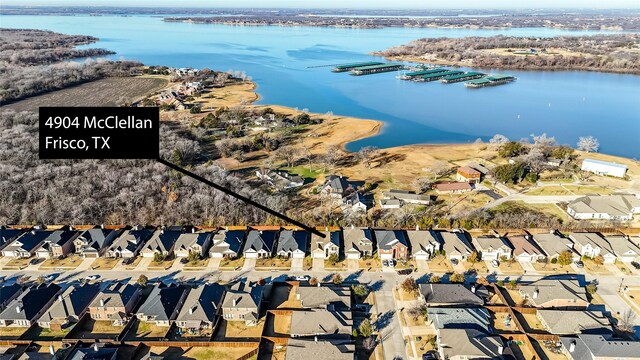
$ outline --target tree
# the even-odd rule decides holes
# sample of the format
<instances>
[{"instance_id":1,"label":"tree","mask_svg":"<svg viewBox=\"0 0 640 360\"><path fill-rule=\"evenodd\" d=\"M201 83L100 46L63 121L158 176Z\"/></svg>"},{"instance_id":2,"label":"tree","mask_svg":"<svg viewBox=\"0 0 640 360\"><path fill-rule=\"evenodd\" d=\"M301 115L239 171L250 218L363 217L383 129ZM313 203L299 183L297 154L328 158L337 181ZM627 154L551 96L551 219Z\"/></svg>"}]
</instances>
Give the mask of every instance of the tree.
<instances>
[{"instance_id":1,"label":"tree","mask_svg":"<svg viewBox=\"0 0 640 360\"><path fill-rule=\"evenodd\" d=\"M489 141L489 143L493 145L502 145L508 142L509 142L509 140L506 136L499 134L495 134Z\"/></svg>"},{"instance_id":2,"label":"tree","mask_svg":"<svg viewBox=\"0 0 640 360\"><path fill-rule=\"evenodd\" d=\"M479 277L476 281L477 284L485 286L489 285L489 284L488 280L484 277Z\"/></svg>"},{"instance_id":3,"label":"tree","mask_svg":"<svg viewBox=\"0 0 640 360\"><path fill-rule=\"evenodd\" d=\"M140 287L146 287L148 283L148 278L146 275L142 274L138 277L138 278L136 282Z\"/></svg>"},{"instance_id":4,"label":"tree","mask_svg":"<svg viewBox=\"0 0 640 360\"><path fill-rule=\"evenodd\" d=\"M514 279L513 279L509 281L509 287L513 290L515 290L517 287L517 281Z\"/></svg>"},{"instance_id":5,"label":"tree","mask_svg":"<svg viewBox=\"0 0 640 360\"><path fill-rule=\"evenodd\" d=\"M472 252L467 259L467 261L471 263L475 263L479 261L479 255L477 251L472 251Z\"/></svg>"},{"instance_id":6,"label":"tree","mask_svg":"<svg viewBox=\"0 0 640 360\"><path fill-rule=\"evenodd\" d=\"M516 184L524 175L526 169L524 163L520 162L515 162L517 163L500 165L495 167L491 170L492 175L499 181L503 183L511 183Z\"/></svg>"},{"instance_id":7,"label":"tree","mask_svg":"<svg viewBox=\"0 0 640 360\"><path fill-rule=\"evenodd\" d=\"M414 320L414 321L418 320L419 317L424 316L425 316L427 312L427 307L423 304L417 304L409 309L408 313Z\"/></svg>"},{"instance_id":8,"label":"tree","mask_svg":"<svg viewBox=\"0 0 640 360\"><path fill-rule=\"evenodd\" d=\"M374 349L376 344L376 342L374 338L372 337L366 337L363 341L362 343L364 348L368 351L370 351Z\"/></svg>"},{"instance_id":9,"label":"tree","mask_svg":"<svg viewBox=\"0 0 640 360\"><path fill-rule=\"evenodd\" d=\"M366 337L370 337L373 333L373 328L371 323L369 319L364 319L360 324L358 327L358 331L360 335L366 338Z\"/></svg>"},{"instance_id":10,"label":"tree","mask_svg":"<svg viewBox=\"0 0 640 360\"><path fill-rule=\"evenodd\" d=\"M352 288L355 295L361 298L363 298L367 296L369 292L368 288L364 285L361 284L357 285L356 285Z\"/></svg>"},{"instance_id":11,"label":"tree","mask_svg":"<svg viewBox=\"0 0 640 360\"><path fill-rule=\"evenodd\" d=\"M572 263L573 257L573 253L569 250L565 250L567 251L564 251L559 255L557 259L557 263L562 266L566 266Z\"/></svg>"},{"instance_id":12,"label":"tree","mask_svg":"<svg viewBox=\"0 0 640 360\"><path fill-rule=\"evenodd\" d=\"M432 283L440 283L441 281L441 277L436 275L432 275L429 279L429 282Z\"/></svg>"},{"instance_id":13,"label":"tree","mask_svg":"<svg viewBox=\"0 0 640 360\"><path fill-rule=\"evenodd\" d=\"M451 283L463 283L464 281L464 275L460 273L453 273L450 277L450 279L449 279Z\"/></svg>"},{"instance_id":14,"label":"tree","mask_svg":"<svg viewBox=\"0 0 640 360\"><path fill-rule=\"evenodd\" d=\"M276 158L284 161L287 163L287 167L293 167L294 163L300 158L301 154L300 149L290 146L285 146L278 149L275 154Z\"/></svg>"},{"instance_id":15,"label":"tree","mask_svg":"<svg viewBox=\"0 0 640 360\"><path fill-rule=\"evenodd\" d=\"M187 260L189 263L196 263L201 260L201 256L198 252L194 251L189 251L188 255Z\"/></svg>"},{"instance_id":16,"label":"tree","mask_svg":"<svg viewBox=\"0 0 640 360\"><path fill-rule=\"evenodd\" d=\"M552 146L556 145L556 141L554 137L550 137L545 133L544 133L540 135L532 135L532 137L534 141L534 147L543 148L541 149L546 149Z\"/></svg>"},{"instance_id":17,"label":"tree","mask_svg":"<svg viewBox=\"0 0 640 360\"><path fill-rule=\"evenodd\" d=\"M414 190L418 193L423 193L431 189L433 183L431 179L422 177L420 178L416 178L413 183Z\"/></svg>"},{"instance_id":18,"label":"tree","mask_svg":"<svg viewBox=\"0 0 640 360\"><path fill-rule=\"evenodd\" d=\"M588 293L592 295L596 293L597 291L597 283L591 282L588 284L587 284L585 288L587 292Z\"/></svg>"},{"instance_id":19,"label":"tree","mask_svg":"<svg viewBox=\"0 0 640 360\"><path fill-rule=\"evenodd\" d=\"M616 326L617 330L623 333L629 334L633 334L635 329L636 315L631 309L627 309L622 315L619 320Z\"/></svg>"},{"instance_id":20,"label":"tree","mask_svg":"<svg viewBox=\"0 0 640 360\"><path fill-rule=\"evenodd\" d=\"M343 156L343 152L337 145L332 145L327 148L325 155L321 159L323 164L327 167L335 167L339 163Z\"/></svg>"},{"instance_id":21,"label":"tree","mask_svg":"<svg viewBox=\"0 0 640 360\"><path fill-rule=\"evenodd\" d=\"M587 136L585 137L579 137L579 142L578 140L577 146L578 150L580 150L588 152L597 152L599 148L599 142L595 137L591 136Z\"/></svg>"},{"instance_id":22,"label":"tree","mask_svg":"<svg viewBox=\"0 0 640 360\"><path fill-rule=\"evenodd\" d=\"M343 280L343 279L340 274L335 274L332 279L332 281L335 285L339 285L342 284Z\"/></svg>"},{"instance_id":23,"label":"tree","mask_svg":"<svg viewBox=\"0 0 640 360\"><path fill-rule=\"evenodd\" d=\"M424 168L425 171L429 173L433 174L434 178L433 179L435 180L440 177L447 174L450 170L450 164L444 161L439 160L434 162L428 167Z\"/></svg>"},{"instance_id":24,"label":"tree","mask_svg":"<svg viewBox=\"0 0 640 360\"><path fill-rule=\"evenodd\" d=\"M593 262L597 265L603 265L604 263L604 259L602 255L598 255L593 258Z\"/></svg>"},{"instance_id":25,"label":"tree","mask_svg":"<svg viewBox=\"0 0 640 360\"><path fill-rule=\"evenodd\" d=\"M313 286L317 286L318 284L318 279L315 277L311 277L309 280L309 285Z\"/></svg>"},{"instance_id":26,"label":"tree","mask_svg":"<svg viewBox=\"0 0 640 360\"><path fill-rule=\"evenodd\" d=\"M339 255L334 253L329 256L328 261L333 265L337 265L335 264L339 262Z\"/></svg>"},{"instance_id":27,"label":"tree","mask_svg":"<svg viewBox=\"0 0 640 360\"><path fill-rule=\"evenodd\" d=\"M192 114L197 114L201 113L201 106L199 105L194 105L194 106L190 108L189 112Z\"/></svg>"},{"instance_id":28,"label":"tree","mask_svg":"<svg viewBox=\"0 0 640 360\"><path fill-rule=\"evenodd\" d=\"M498 151L498 155L503 158L509 158L517 156L522 154L525 150L525 146L519 142L514 141L510 141L500 146Z\"/></svg>"},{"instance_id":29,"label":"tree","mask_svg":"<svg viewBox=\"0 0 640 360\"><path fill-rule=\"evenodd\" d=\"M360 149L356 154L356 155L360 161L364 162L366 167L369 168L371 167L371 161L376 157L378 152L378 148L374 146L368 146Z\"/></svg>"},{"instance_id":30,"label":"tree","mask_svg":"<svg viewBox=\"0 0 640 360\"><path fill-rule=\"evenodd\" d=\"M401 284L401 289L408 293L414 293L418 290L418 286L414 278L412 277L407 277Z\"/></svg>"},{"instance_id":31,"label":"tree","mask_svg":"<svg viewBox=\"0 0 640 360\"><path fill-rule=\"evenodd\" d=\"M155 253L154 254L153 261L157 263L158 263L162 262L166 260L166 255L162 254L164 253L157 252Z\"/></svg>"}]
</instances>

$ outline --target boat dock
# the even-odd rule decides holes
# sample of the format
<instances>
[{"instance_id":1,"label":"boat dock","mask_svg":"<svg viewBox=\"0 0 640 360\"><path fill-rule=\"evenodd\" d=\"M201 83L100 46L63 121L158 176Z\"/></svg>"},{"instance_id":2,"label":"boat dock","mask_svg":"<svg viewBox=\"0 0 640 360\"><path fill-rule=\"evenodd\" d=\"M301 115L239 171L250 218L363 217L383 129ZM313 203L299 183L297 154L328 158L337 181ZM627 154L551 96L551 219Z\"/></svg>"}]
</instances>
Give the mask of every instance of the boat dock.
<instances>
[{"instance_id":1,"label":"boat dock","mask_svg":"<svg viewBox=\"0 0 640 360\"><path fill-rule=\"evenodd\" d=\"M384 64L381 62L370 61L366 62L363 62L344 64L335 65L332 70L334 72L346 72L356 68L361 67L379 65Z\"/></svg>"},{"instance_id":2,"label":"boat dock","mask_svg":"<svg viewBox=\"0 0 640 360\"><path fill-rule=\"evenodd\" d=\"M440 81L445 84L455 83L469 80L481 78L481 77L485 76L485 74L477 72L466 72L466 73L455 75L447 76L441 79Z\"/></svg>"},{"instance_id":3,"label":"boat dock","mask_svg":"<svg viewBox=\"0 0 640 360\"><path fill-rule=\"evenodd\" d=\"M451 76L462 74L464 74L464 72L463 71L451 70L447 70L447 71L439 73L424 75L417 78L417 81L429 82L439 80L446 77Z\"/></svg>"},{"instance_id":4,"label":"boat dock","mask_svg":"<svg viewBox=\"0 0 640 360\"><path fill-rule=\"evenodd\" d=\"M432 69L427 69L412 71L406 73L398 77L399 79L406 80L412 80L420 76L441 73L446 72L451 70L444 68L434 68Z\"/></svg>"},{"instance_id":5,"label":"boat dock","mask_svg":"<svg viewBox=\"0 0 640 360\"><path fill-rule=\"evenodd\" d=\"M378 73L389 72L404 69L405 65L397 63L388 63L384 64L380 64L356 67L351 70L350 74L356 76L372 74Z\"/></svg>"},{"instance_id":6,"label":"boat dock","mask_svg":"<svg viewBox=\"0 0 640 360\"><path fill-rule=\"evenodd\" d=\"M509 83L516 80L516 77L509 75L495 74L497 75L492 75L472 80L465 83L465 87L476 88L480 88L490 86L494 86Z\"/></svg>"}]
</instances>

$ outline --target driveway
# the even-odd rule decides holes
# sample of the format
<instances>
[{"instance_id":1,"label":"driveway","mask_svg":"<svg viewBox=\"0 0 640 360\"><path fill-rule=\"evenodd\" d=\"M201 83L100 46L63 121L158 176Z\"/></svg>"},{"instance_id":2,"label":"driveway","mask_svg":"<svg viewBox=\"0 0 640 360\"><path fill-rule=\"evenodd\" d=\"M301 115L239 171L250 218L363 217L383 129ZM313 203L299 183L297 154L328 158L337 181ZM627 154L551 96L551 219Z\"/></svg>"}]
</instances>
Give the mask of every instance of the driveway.
<instances>
[{"instance_id":1,"label":"driveway","mask_svg":"<svg viewBox=\"0 0 640 360\"><path fill-rule=\"evenodd\" d=\"M210 258L206 268L208 270L214 270L214 271L219 269L220 264L222 260L222 258Z\"/></svg>"},{"instance_id":2,"label":"driveway","mask_svg":"<svg viewBox=\"0 0 640 360\"><path fill-rule=\"evenodd\" d=\"M460 273L462 274L466 272L466 270L462 262L466 260L460 260L462 261L457 261L459 262L455 265L452 264L452 266L455 272Z\"/></svg>"},{"instance_id":3,"label":"driveway","mask_svg":"<svg viewBox=\"0 0 640 360\"><path fill-rule=\"evenodd\" d=\"M486 264L486 265L489 272L494 272L499 275L503 275L505 273L498 267L494 267L491 262L492 261L487 260L483 262Z\"/></svg>"},{"instance_id":4,"label":"driveway","mask_svg":"<svg viewBox=\"0 0 640 360\"><path fill-rule=\"evenodd\" d=\"M614 264L603 264L604 267L613 274L616 275L622 276L624 275L622 271Z\"/></svg>"},{"instance_id":5,"label":"driveway","mask_svg":"<svg viewBox=\"0 0 640 360\"><path fill-rule=\"evenodd\" d=\"M135 270L140 271L148 270L147 269L148 267L153 260L153 258L151 257L142 257L141 260L136 267Z\"/></svg>"},{"instance_id":6,"label":"driveway","mask_svg":"<svg viewBox=\"0 0 640 360\"><path fill-rule=\"evenodd\" d=\"M75 270L78 271L83 271L91 269L91 266L96 259L97 258L84 258L82 261Z\"/></svg>"},{"instance_id":7,"label":"driveway","mask_svg":"<svg viewBox=\"0 0 640 360\"><path fill-rule=\"evenodd\" d=\"M584 268L578 268L576 264L573 261L570 265L570 266L575 273L578 274L585 274L585 272Z\"/></svg>"},{"instance_id":8,"label":"driveway","mask_svg":"<svg viewBox=\"0 0 640 360\"><path fill-rule=\"evenodd\" d=\"M530 275L537 275L539 274L536 270L531 262L523 261L521 262L519 262L519 263L523 269L525 274Z\"/></svg>"},{"instance_id":9,"label":"driveway","mask_svg":"<svg viewBox=\"0 0 640 360\"><path fill-rule=\"evenodd\" d=\"M492 190L480 190L479 192L484 194L490 197L494 200L497 200L502 198L501 196L494 191Z\"/></svg>"},{"instance_id":10,"label":"driveway","mask_svg":"<svg viewBox=\"0 0 640 360\"><path fill-rule=\"evenodd\" d=\"M422 272L429 273L431 272L427 260L416 260L417 267L418 271Z\"/></svg>"},{"instance_id":11,"label":"driveway","mask_svg":"<svg viewBox=\"0 0 640 360\"><path fill-rule=\"evenodd\" d=\"M293 271L301 271L303 270L304 262L304 258L292 258L291 269Z\"/></svg>"},{"instance_id":12,"label":"driveway","mask_svg":"<svg viewBox=\"0 0 640 360\"><path fill-rule=\"evenodd\" d=\"M312 266L312 270L315 271L324 271L325 269L325 262L323 258L313 258Z\"/></svg>"},{"instance_id":13,"label":"driveway","mask_svg":"<svg viewBox=\"0 0 640 360\"><path fill-rule=\"evenodd\" d=\"M256 264L256 258L245 258L244 264L242 270L245 271L250 271L254 269Z\"/></svg>"},{"instance_id":14,"label":"driveway","mask_svg":"<svg viewBox=\"0 0 640 360\"><path fill-rule=\"evenodd\" d=\"M359 260L355 259L347 259L348 270L359 270Z\"/></svg>"}]
</instances>

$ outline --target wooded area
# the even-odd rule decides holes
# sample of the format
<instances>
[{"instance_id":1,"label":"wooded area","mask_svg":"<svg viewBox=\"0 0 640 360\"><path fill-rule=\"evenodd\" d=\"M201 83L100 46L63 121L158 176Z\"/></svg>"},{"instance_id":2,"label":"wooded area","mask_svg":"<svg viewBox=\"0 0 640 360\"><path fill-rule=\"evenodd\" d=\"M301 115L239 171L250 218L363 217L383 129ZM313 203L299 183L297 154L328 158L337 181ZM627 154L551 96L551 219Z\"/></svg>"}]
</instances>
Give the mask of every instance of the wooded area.
<instances>
[{"instance_id":1,"label":"wooded area","mask_svg":"<svg viewBox=\"0 0 640 360\"><path fill-rule=\"evenodd\" d=\"M621 35L565 36L549 38L500 36L488 37L440 38L426 38L413 41L375 54L387 57L419 57L427 61L445 61L454 64L484 68L542 70L588 70L640 74L640 34L623 34ZM522 50L530 51L532 48L536 51L525 55L516 54L515 51ZM493 49L505 49L504 53L488 51Z\"/></svg>"}]
</instances>

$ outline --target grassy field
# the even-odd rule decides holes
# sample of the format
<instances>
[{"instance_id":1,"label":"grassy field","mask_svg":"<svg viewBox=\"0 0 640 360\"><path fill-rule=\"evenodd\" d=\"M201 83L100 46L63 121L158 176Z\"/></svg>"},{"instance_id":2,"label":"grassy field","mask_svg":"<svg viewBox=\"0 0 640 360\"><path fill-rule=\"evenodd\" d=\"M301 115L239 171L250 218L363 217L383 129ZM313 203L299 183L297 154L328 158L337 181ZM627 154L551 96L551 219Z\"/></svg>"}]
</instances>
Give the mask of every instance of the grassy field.
<instances>
[{"instance_id":1,"label":"grassy field","mask_svg":"<svg viewBox=\"0 0 640 360\"><path fill-rule=\"evenodd\" d=\"M274 324L274 330L276 333L283 334L288 334L290 333L291 321L292 317L289 315L275 315Z\"/></svg>"},{"instance_id":2,"label":"grassy field","mask_svg":"<svg viewBox=\"0 0 640 360\"><path fill-rule=\"evenodd\" d=\"M523 273L523 269L520 264L516 261L505 261L499 263L499 268L503 273L508 274L521 274Z\"/></svg>"},{"instance_id":3,"label":"grassy field","mask_svg":"<svg viewBox=\"0 0 640 360\"><path fill-rule=\"evenodd\" d=\"M143 338L163 338L167 333L170 327L163 327L157 326L153 323L149 322L145 322L137 320L136 322L128 333L129 334L127 337L138 339Z\"/></svg>"},{"instance_id":4,"label":"grassy field","mask_svg":"<svg viewBox=\"0 0 640 360\"><path fill-rule=\"evenodd\" d=\"M523 201L507 201L503 203L498 205L493 208L494 211L503 212L507 212L516 207L523 208L540 211L557 217L564 220L569 216L561 209L557 205L553 204L528 204Z\"/></svg>"},{"instance_id":5,"label":"grassy field","mask_svg":"<svg viewBox=\"0 0 640 360\"><path fill-rule=\"evenodd\" d=\"M91 267L95 269L106 270L110 270L114 268L122 259L116 258L98 258L92 263Z\"/></svg>"},{"instance_id":6,"label":"grassy field","mask_svg":"<svg viewBox=\"0 0 640 360\"><path fill-rule=\"evenodd\" d=\"M15 258L10 260L2 267L5 269L20 269L29 265L30 261L34 258Z\"/></svg>"},{"instance_id":7,"label":"grassy field","mask_svg":"<svg viewBox=\"0 0 640 360\"><path fill-rule=\"evenodd\" d=\"M222 268L222 267L229 268L235 268L239 266L242 267L244 263L244 257L240 257L240 258L233 259L229 259L225 258L221 261L219 266Z\"/></svg>"},{"instance_id":8,"label":"grassy field","mask_svg":"<svg viewBox=\"0 0 640 360\"><path fill-rule=\"evenodd\" d=\"M261 336L264 325L264 319L260 320L256 326L247 326L244 321L225 321L226 326L225 329L225 338L257 338Z\"/></svg>"},{"instance_id":9,"label":"grassy field","mask_svg":"<svg viewBox=\"0 0 640 360\"><path fill-rule=\"evenodd\" d=\"M181 348L151 347L150 352L161 356L166 360L193 359L198 359L235 360L251 352L254 348L236 347L199 347Z\"/></svg>"},{"instance_id":10,"label":"grassy field","mask_svg":"<svg viewBox=\"0 0 640 360\"><path fill-rule=\"evenodd\" d=\"M152 269L156 270L161 269L165 269L169 268L173 265L174 261L174 259L170 259L172 260L166 260L161 262L157 262L153 261L148 265L148 269Z\"/></svg>"},{"instance_id":11,"label":"grassy field","mask_svg":"<svg viewBox=\"0 0 640 360\"><path fill-rule=\"evenodd\" d=\"M453 268L449 260L444 256L439 255L434 257L430 260L428 264L431 271L437 273L443 273L452 272Z\"/></svg>"},{"instance_id":12,"label":"grassy field","mask_svg":"<svg viewBox=\"0 0 640 360\"><path fill-rule=\"evenodd\" d=\"M285 268L290 268L292 260L290 259L267 258L256 259L256 267L265 267L272 268L270 267Z\"/></svg>"},{"instance_id":13,"label":"grassy field","mask_svg":"<svg viewBox=\"0 0 640 360\"><path fill-rule=\"evenodd\" d=\"M71 331L72 327L68 327L60 331L55 331L51 329L47 328L43 328L36 325L29 333L26 337L30 339L48 340L61 339L67 335Z\"/></svg>"},{"instance_id":14,"label":"grassy field","mask_svg":"<svg viewBox=\"0 0 640 360\"><path fill-rule=\"evenodd\" d=\"M565 185L564 187L571 192L576 195L598 194L603 195L607 195L613 193L614 191L613 189L603 186L585 186Z\"/></svg>"},{"instance_id":15,"label":"grassy field","mask_svg":"<svg viewBox=\"0 0 640 360\"><path fill-rule=\"evenodd\" d=\"M33 97L4 106L5 108L20 111L36 110L41 106L116 106L122 99L128 102L132 102L149 94L160 90L167 86L167 81L161 78L141 77L131 77L129 78L108 78L87 83L77 86L48 93Z\"/></svg>"},{"instance_id":16,"label":"grassy field","mask_svg":"<svg viewBox=\"0 0 640 360\"><path fill-rule=\"evenodd\" d=\"M544 186L533 189L530 191L526 192L527 195L539 195L543 196L554 195L572 195L572 193L568 190L561 186L549 185L551 186Z\"/></svg>"},{"instance_id":17,"label":"grassy field","mask_svg":"<svg viewBox=\"0 0 640 360\"><path fill-rule=\"evenodd\" d=\"M78 256L69 256L62 259L47 259L40 265L39 269L53 269L57 268L74 269L79 266L83 259Z\"/></svg>"},{"instance_id":18,"label":"grassy field","mask_svg":"<svg viewBox=\"0 0 640 360\"><path fill-rule=\"evenodd\" d=\"M307 166L300 165L295 167L289 168L281 168L280 170L288 172L288 173L298 175L304 178L316 179L318 177L323 173L322 169L313 167L310 168Z\"/></svg>"},{"instance_id":19,"label":"grassy field","mask_svg":"<svg viewBox=\"0 0 640 360\"><path fill-rule=\"evenodd\" d=\"M0 339L5 338L10 339L19 337L26 332L29 328L25 327L0 327Z\"/></svg>"}]
</instances>

